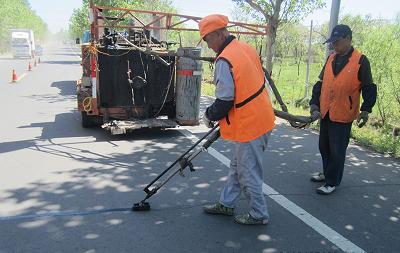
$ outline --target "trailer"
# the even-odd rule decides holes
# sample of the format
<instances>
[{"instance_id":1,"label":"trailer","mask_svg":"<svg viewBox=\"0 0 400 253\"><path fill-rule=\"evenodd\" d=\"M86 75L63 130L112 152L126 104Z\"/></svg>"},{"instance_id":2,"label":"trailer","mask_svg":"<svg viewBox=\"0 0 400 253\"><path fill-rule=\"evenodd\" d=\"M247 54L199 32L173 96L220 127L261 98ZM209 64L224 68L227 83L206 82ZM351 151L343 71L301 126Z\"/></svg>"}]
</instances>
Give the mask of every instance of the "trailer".
<instances>
[{"instance_id":1,"label":"trailer","mask_svg":"<svg viewBox=\"0 0 400 253\"><path fill-rule=\"evenodd\" d=\"M163 129L186 125L197 125L199 121L200 93L202 74L202 60L213 61L209 58L201 57L201 47L190 47L171 50L171 43L163 35L164 30L196 31L197 29L181 25L188 22L199 22L202 18L171 13L120 8L105 6L97 6L90 2L90 42L81 44L82 58L82 77L77 83L77 103L81 116L82 126L86 128L100 126L114 134L124 134L140 128L158 128ZM235 33L265 35L267 31L266 26L230 22L229 27Z\"/></svg>"}]
</instances>

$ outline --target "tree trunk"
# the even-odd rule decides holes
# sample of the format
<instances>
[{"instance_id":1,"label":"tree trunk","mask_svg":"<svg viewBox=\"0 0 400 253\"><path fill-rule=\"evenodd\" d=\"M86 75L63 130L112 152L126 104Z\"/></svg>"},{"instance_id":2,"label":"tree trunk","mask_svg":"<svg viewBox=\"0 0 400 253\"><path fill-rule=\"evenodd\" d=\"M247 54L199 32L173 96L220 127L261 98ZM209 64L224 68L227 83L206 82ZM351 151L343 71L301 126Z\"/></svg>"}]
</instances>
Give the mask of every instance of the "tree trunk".
<instances>
[{"instance_id":1,"label":"tree trunk","mask_svg":"<svg viewBox=\"0 0 400 253\"><path fill-rule=\"evenodd\" d=\"M274 54L275 50L274 49L277 32L277 22L273 20L269 20L268 24L269 24L268 34L267 35L266 54L266 68L268 72L268 73L272 74L273 63L272 61Z\"/></svg>"},{"instance_id":2,"label":"tree trunk","mask_svg":"<svg viewBox=\"0 0 400 253\"><path fill-rule=\"evenodd\" d=\"M266 18L268 22L268 27L266 55L266 68L269 74L272 75L273 63L272 59L275 53L275 47L274 49L277 32L277 31L279 23L279 17L281 6L283 0L276 0L273 11L272 15L268 15L267 13L263 13Z\"/></svg>"}]
</instances>

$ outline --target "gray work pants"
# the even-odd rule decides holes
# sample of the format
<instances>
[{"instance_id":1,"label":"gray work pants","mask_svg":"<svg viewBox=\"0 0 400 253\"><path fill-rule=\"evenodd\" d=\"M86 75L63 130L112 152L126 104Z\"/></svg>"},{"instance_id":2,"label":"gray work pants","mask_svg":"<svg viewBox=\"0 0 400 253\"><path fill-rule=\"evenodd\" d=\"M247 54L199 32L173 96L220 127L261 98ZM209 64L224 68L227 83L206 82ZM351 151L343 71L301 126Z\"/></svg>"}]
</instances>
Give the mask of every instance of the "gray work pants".
<instances>
[{"instance_id":1,"label":"gray work pants","mask_svg":"<svg viewBox=\"0 0 400 253\"><path fill-rule=\"evenodd\" d=\"M262 162L267 145L267 144L271 131L250 142L234 142L235 147L234 156L230 164L230 170L227 181L220 194L220 203L228 207L234 208L239 196L243 192L250 206L250 210L249 212L252 217L258 219L268 219L269 217L266 201L262 191L263 177L263 167Z\"/></svg>"}]
</instances>

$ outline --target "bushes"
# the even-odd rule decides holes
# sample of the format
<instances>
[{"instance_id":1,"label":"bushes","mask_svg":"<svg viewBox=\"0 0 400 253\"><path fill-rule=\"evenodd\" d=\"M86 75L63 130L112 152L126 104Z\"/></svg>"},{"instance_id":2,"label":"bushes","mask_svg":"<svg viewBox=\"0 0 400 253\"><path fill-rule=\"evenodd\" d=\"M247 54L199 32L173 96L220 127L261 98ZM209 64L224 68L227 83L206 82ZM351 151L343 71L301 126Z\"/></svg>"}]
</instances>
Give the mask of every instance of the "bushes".
<instances>
[{"instance_id":1,"label":"bushes","mask_svg":"<svg viewBox=\"0 0 400 253\"><path fill-rule=\"evenodd\" d=\"M365 146L370 147L379 152L384 153L391 155L395 157L400 157L400 138L393 136L391 132L384 129L378 130L372 127L368 127L368 126L360 129L356 127L353 127L351 135L357 142Z\"/></svg>"},{"instance_id":2,"label":"bushes","mask_svg":"<svg viewBox=\"0 0 400 253\"><path fill-rule=\"evenodd\" d=\"M395 23L391 23L387 21L377 20L372 20L368 17L363 18L359 16L344 16L343 23L349 24L353 31L353 42L354 46L367 56L370 62L374 81L377 85L378 91L377 103L372 114L380 119L384 126L392 124L399 125L400 115L400 66L399 62L400 54L400 26L399 22Z\"/></svg>"},{"instance_id":3,"label":"bushes","mask_svg":"<svg viewBox=\"0 0 400 253\"><path fill-rule=\"evenodd\" d=\"M393 128L399 133L400 121L400 15L397 23L390 23L386 21L380 21L372 20L368 17L354 16L348 16L342 18L341 23L349 25L353 31L353 45L368 57L370 62L373 78L378 88L377 102L367 124L364 128L353 127L351 136L359 143L371 147L380 152L389 154L396 157L400 157L400 137L393 136ZM309 115L307 104L307 98L303 98L305 93L306 71L305 59L303 62L296 61L295 54L289 52L295 48L290 48L291 43L285 43L287 38L291 38L288 34L292 29L283 29L284 33L278 33L277 44L277 52L279 57L275 57L272 77L284 101L292 114ZM320 49L322 44L318 42L313 44L313 62L310 67L310 94L313 85L317 80L325 61L324 50ZM203 84L203 94L214 96L214 87L208 84ZM312 128L317 128L316 124L312 124ZM274 107L279 109L278 104ZM325 26L320 28L325 30ZM307 39L302 41L306 43Z\"/></svg>"}]
</instances>

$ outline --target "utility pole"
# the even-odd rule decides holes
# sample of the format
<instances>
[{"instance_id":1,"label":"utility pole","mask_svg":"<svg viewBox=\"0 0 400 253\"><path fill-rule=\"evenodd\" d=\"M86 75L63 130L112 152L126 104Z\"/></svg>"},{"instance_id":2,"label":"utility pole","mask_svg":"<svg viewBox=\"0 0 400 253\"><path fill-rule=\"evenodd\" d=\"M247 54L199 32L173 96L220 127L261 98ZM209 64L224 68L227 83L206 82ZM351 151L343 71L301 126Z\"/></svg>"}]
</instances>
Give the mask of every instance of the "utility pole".
<instances>
[{"instance_id":1,"label":"utility pole","mask_svg":"<svg viewBox=\"0 0 400 253\"><path fill-rule=\"evenodd\" d=\"M313 24L313 20L311 20L310 31L308 47L308 56L306 72L306 80L305 93L304 97L306 100L309 96L309 74L311 61L312 49L311 45L312 43L312 38Z\"/></svg>"},{"instance_id":2,"label":"utility pole","mask_svg":"<svg viewBox=\"0 0 400 253\"><path fill-rule=\"evenodd\" d=\"M329 29L327 39L331 34L333 29L338 23L338 19L340 7L340 0L332 0L331 10L330 19ZM326 56L328 57L333 49L331 43L328 43L327 45Z\"/></svg>"}]
</instances>

